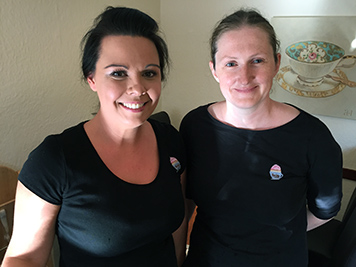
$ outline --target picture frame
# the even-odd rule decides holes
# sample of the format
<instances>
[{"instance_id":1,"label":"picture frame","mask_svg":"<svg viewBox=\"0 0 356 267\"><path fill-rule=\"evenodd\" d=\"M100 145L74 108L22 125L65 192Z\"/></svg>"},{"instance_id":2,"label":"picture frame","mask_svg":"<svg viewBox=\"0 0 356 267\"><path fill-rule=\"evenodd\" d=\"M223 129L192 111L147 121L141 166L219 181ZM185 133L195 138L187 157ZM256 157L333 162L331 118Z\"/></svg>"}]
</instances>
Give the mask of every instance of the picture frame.
<instances>
[{"instance_id":1,"label":"picture frame","mask_svg":"<svg viewBox=\"0 0 356 267\"><path fill-rule=\"evenodd\" d=\"M352 82L356 81L356 16L279 16L271 18L271 23L275 30L278 38L280 40L281 62L279 71L275 77L273 87L271 91L271 98L281 102L293 104L306 111L313 114L350 119L356 119L356 82L354 85ZM344 62L333 68L328 77L323 77L322 82L316 85L312 85L309 83L302 83L296 69L292 64L297 58L290 58L286 52L287 48L294 44L296 44L293 48L301 48L305 50L309 47L299 44L301 43L305 44L307 40L309 45L313 42L322 43L323 49L328 49L325 44L334 44L344 50L345 59L339 58ZM308 64L300 67L306 72L312 72L308 69ZM347 80L351 83L331 79L332 78ZM320 63L316 63L319 69Z\"/></svg>"}]
</instances>

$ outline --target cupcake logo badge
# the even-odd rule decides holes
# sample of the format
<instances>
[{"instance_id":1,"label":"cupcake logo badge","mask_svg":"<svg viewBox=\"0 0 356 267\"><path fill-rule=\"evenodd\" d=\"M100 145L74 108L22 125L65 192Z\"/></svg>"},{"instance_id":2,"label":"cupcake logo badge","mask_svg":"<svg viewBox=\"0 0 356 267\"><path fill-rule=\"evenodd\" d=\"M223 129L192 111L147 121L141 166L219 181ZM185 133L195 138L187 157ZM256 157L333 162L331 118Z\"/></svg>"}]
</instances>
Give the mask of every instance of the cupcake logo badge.
<instances>
[{"instance_id":1,"label":"cupcake logo badge","mask_svg":"<svg viewBox=\"0 0 356 267\"><path fill-rule=\"evenodd\" d=\"M181 165L179 161L174 157L170 157L170 161L172 165L176 170L177 173L181 168Z\"/></svg>"},{"instance_id":2,"label":"cupcake logo badge","mask_svg":"<svg viewBox=\"0 0 356 267\"><path fill-rule=\"evenodd\" d=\"M279 165L275 164L271 167L270 172L271 180L280 180L283 176L281 169L281 167Z\"/></svg>"}]
</instances>

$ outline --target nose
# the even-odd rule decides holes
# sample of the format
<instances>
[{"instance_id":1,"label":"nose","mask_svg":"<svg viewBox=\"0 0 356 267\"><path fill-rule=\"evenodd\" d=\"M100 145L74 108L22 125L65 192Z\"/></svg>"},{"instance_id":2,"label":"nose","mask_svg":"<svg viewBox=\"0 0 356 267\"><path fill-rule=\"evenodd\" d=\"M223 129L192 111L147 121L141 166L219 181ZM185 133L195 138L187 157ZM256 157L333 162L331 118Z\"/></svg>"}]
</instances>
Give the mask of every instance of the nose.
<instances>
[{"instance_id":1,"label":"nose","mask_svg":"<svg viewBox=\"0 0 356 267\"><path fill-rule=\"evenodd\" d=\"M139 78L141 77L131 78L128 84L127 93L134 96L141 96L145 94L146 94L147 90L144 84L144 82Z\"/></svg>"},{"instance_id":2,"label":"nose","mask_svg":"<svg viewBox=\"0 0 356 267\"><path fill-rule=\"evenodd\" d=\"M241 65L237 72L238 80L238 82L243 85L247 85L252 80L254 75L253 72L248 65Z\"/></svg>"}]
</instances>

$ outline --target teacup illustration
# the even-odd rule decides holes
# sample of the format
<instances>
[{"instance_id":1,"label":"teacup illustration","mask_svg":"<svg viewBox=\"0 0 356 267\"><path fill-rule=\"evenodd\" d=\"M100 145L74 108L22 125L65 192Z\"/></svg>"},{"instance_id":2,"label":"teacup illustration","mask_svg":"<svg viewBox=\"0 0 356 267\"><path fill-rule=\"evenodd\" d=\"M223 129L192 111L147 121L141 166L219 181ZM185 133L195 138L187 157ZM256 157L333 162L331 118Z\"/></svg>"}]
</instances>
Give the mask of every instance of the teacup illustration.
<instances>
[{"instance_id":1,"label":"teacup illustration","mask_svg":"<svg viewBox=\"0 0 356 267\"><path fill-rule=\"evenodd\" d=\"M354 66L356 62L356 56L352 55L345 55L345 51L339 46L330 42L320 41L300 41L288 46L285 51L289 59L291 68L297 75L297 80L301 85L310 87L319 86L323 81L324 77L332 72L336 68L349 68Z\"/></svg>"}]
</instances>

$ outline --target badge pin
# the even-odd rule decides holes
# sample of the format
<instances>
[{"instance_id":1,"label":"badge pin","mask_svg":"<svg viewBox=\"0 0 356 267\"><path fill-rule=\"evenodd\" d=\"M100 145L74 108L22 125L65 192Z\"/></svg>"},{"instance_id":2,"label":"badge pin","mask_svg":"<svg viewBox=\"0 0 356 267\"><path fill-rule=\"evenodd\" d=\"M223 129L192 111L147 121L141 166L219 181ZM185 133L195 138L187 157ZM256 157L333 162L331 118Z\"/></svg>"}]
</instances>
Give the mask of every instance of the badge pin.
<instances>
[{"instance_id":1,"label":"badge pin","mask_svg":"<svg viewBox=\"0 0 356 267\"><path fill-rule=\"evenodd\" d=\"M271 167L270 172L271 180L280 180L283 176L281 169L281 167L279 165L275 164Z\"/></svg>"},{"instance_id":2,"label":"badge pin","mask_svg":"<svg viewBox=\"0 0 356 267\"><path fill-rule=\"evenodd\" d=\"M179 161L174 157L170 157L170 161L172 165L176 170L177 173L181 168L181 165Z\"/></svg>"}]
</instances>

